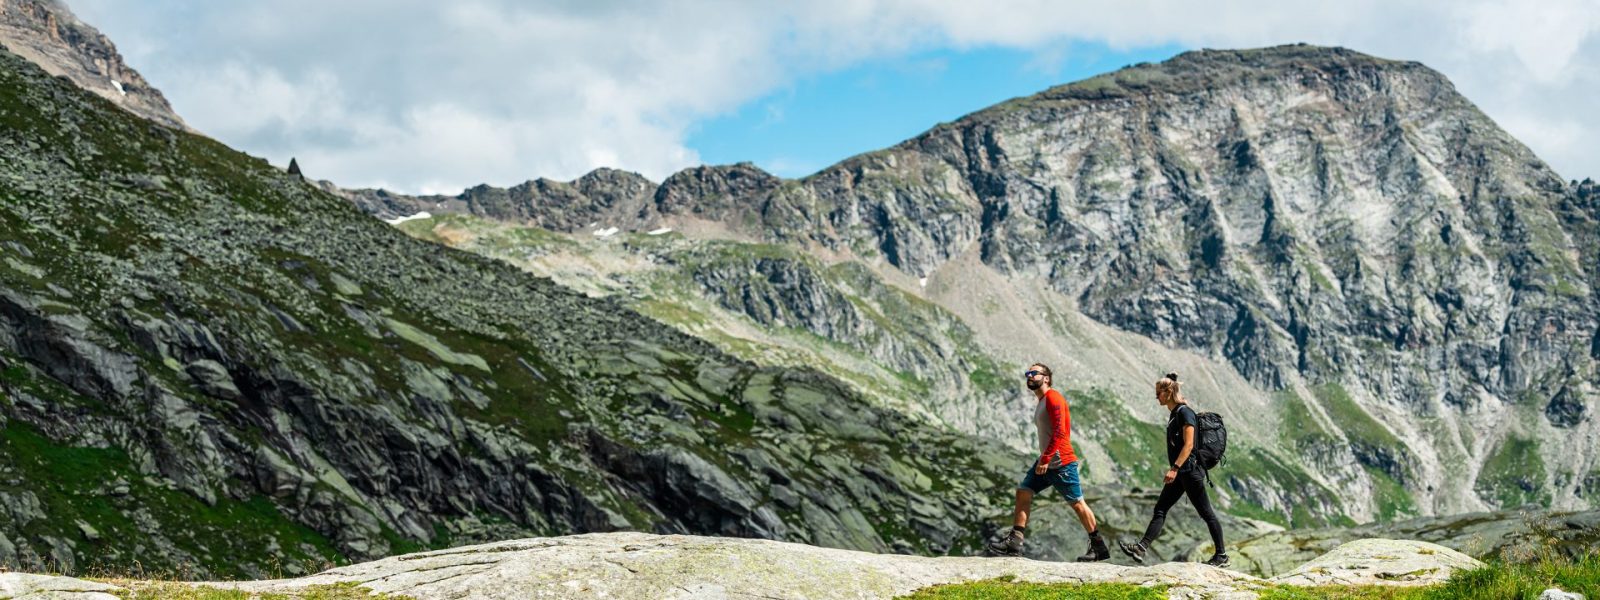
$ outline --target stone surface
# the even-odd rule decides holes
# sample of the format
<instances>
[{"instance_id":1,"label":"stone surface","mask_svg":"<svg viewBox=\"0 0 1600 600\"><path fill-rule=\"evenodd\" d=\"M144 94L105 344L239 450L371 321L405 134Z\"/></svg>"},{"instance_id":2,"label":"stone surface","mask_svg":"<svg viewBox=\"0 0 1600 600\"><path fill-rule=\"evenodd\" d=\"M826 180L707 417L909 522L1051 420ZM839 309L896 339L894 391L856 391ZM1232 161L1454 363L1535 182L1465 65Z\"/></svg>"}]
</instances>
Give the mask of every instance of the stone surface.
<instances>
[{"instance_id":1,"label":"stone surface","mask_svg":"<svg viewBox=\"0 0 1600 600\"><path fill-rule=\"evenodd\" d=\"M1120 583L1169 586L1168 598L1249 599L1269 585L1427 585L1444 581L1456 570L1476 568L1483 564L1444 548L1421 542L1369 539L1348 543L1284 576L1267 580L1194 562L1170 562L1138 567L1098 563L1039 561L1022 558L925 557L842 550L766 540L629 533L608 533L516 540L398 556L337 568L298 579L198 583L194 585L256 593L294 593L332 584L351 584L416 600L560 598L657 598L890 599L932 586L1001 578L1038 583ZM13 573L0 575L0 597L36 600L108 600L118 587L68 578Z\"/></svg>"},{"instance_id":2,"label":"stone surface","mask_svg":"<svg viewBox=\"0 0 1600 600\"><path fill-rule=\"evenodd\" d=\"M1571 592L1567 592L1556 588L1552 588L1543 591L1538 598L1538 600L1585 600L1585 597L1581 594Z\"/></svg>"},{"instance_id":3,"label":"stone surface","mask_svg":"<svg viewBox=\"0 0 1600 600\"><path fill-rule=\"evenodd\" d=\"M623 597L680 598L718 597L801 598L892 598L935 585L1002 578L1045 583L1129 583L1139 585L1170 585L1170 598L1254 598L1258 589L1271 584L1314 585L1425 585L1442 581L1456 570L1480 567L1481 563L1442 547L1419 542L1371 539L1348 543L1283 577L1266 580L1193 562L1170 562L1145 566L1036 561L1020 558L935 558L867 553L761 540L612 533L512 541L397 557L332 570L297 580L215 584L255 592L281 592L319 584L356 583L380 592L403 594L418 600Z\"/></svg>"},{"instance_id":4,"label":"stone surface","mask_svg":"<svg viewBox=\"0 0 1600 600\"><path fill-rule=\"evenodd\" d=\"M1023 581L1061 583L1121 582L1142 585L1176 585L1171 597L1184 598L1253 589L1264 582L1250 576L1193 563L1168 563L1146 567L1035 561L1017 558L934 558L849 551L762 540L612 533L512 541L397 557L337 569L297 580L207 585L235 587L254 592L286 591L317 584L357 583L379 592L404 594L417 600L559 598L666 598L749 597L797 599L891 598L933 585L1007 577Z\"/></svg>"},{"instance_id":5,"label":"stone surface","mask_svg":"<svg viewBox=\"0 0 1600 600\"><path fill-rule=\"evenodd\" d=\"M112 592L123 591L119 587L107 584L87 581L67 577L39 575L22 573L0 573L0 597L9 600L119 600Z\"/></svg>"},{"instance_id":6,"label":"stone surface","mask_svg":"<svg viewBox=\"0 0 1600 600\"><path fill-rule=\"evenodd\" d=\"M1325 554L1271 581L1277 583L1302 586L1343 585L1429 585L1445 582L1456 570L1469 570L1484 566L1482 562L1448 548L1431 543L1407 540L1363 539L1343 544Z\"/></svg>"}]
</instances>

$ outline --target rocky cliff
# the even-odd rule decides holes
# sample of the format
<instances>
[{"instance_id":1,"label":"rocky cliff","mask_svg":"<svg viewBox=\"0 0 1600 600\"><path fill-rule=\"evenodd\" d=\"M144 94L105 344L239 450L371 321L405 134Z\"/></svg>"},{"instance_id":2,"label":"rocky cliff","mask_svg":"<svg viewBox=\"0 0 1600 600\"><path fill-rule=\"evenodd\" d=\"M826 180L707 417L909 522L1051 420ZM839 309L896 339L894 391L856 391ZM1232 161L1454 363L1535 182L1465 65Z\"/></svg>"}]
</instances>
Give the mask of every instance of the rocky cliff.
<instances>
[{"instance_id":1,"label":"rocky cliff","mask_svg":"<svg viewBox=\"0 0 1600 600\"><path fill-rule=\"evenodd\" d=\"M79 87L90 91L135 114L170 127L182 129L187 128L159 90L150 85L138 72L126 64L111 40L73 15L69 8L59 0L0 0L0 45L40 66L50 74L66 77Z\"/></svg>"},{"instance_id":2,"label":"rocky cliff","mask_svg":"<svg viewBox=\"0 0 1600 600\"><path fill-rule=\"evenodd\" d=\"M481 189L461 195L461 212L536 226L590 243L589 232L675 230L691 239L770 243L815 258L826 270L856 264L880 282L947 312L958 324L912 325L910 339L969 337L994 365L1046 360L1078 391L1101 390L1142 423L1159 423L1147 382L1167 370L1183 371L1198 402L1232 415L1250 452L1221 474L1243 509L1309 522L1347 516L1359 521L1533 504L1566 507L1593 506L1600 467L1593 381L1600 329L1594 296L1596 195L1592 183L1566 182L1461 96L1442 75L1420 64L1304 45L1255 50L1188 52L1162 64L1145 64L1020 98L942 125L897 146L851 158L797 182L775 178L749 165L692 168L587 219L542 219L573 202L523 194L514 216L465 204ZM743 282L689 268L700 296L762 325L799 321L829 341L866 350L849 303L829 299L838 288L767 263L736 269ZM996 402L973 386L954 385L930 410L967 431L993 435L971 418ZM942 357L901 372L941 388L955 359ZM1140 457L1118 454L1114 438L1084 427L1083 443L1119 465ZM531 262L561 264L559 249ZM867 353L891 366L894 352ZM421 206L394 204L395 215ZM604 278L608 262L588 269Z\"/></svg>"}]
</instances>

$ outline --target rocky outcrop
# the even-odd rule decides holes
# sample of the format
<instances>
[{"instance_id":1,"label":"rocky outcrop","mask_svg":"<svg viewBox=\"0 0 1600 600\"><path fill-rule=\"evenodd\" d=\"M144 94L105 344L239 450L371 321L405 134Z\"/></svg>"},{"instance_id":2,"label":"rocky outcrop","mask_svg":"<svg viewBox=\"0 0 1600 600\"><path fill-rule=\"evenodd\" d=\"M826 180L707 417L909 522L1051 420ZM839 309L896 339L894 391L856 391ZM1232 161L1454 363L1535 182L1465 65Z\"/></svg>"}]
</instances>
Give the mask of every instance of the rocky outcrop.
<instances>
[{"instance_id":1,"label":"rocky outcrop","mask_svg":"<svg viewBox=\"0 0 1600 600\"><path fill-rule=\"evenodd\" d=\"M110 40L91 26L79 20L61 0L8 0L0 3L0 45L39 65L52 75L67 77L80 88L88 90L137 115L169 127L185 129L184 121L176 114L160 91L152 86L136 71L125 63Z\"/></svg>"},{"instance_id":2,"label":"rocky outcrop","mask_svg":"<svg viewBox=\"0 0 1600 600\"><path fill-rule=\"evenodd\" d=\"M767 222L768 199L784 185L781 179L764 171L750 163L740 163L733 165L692 167L670 176L656 191L651 209L655 213L666 216L679 215L700 220L732 224L750 224ZM773 232L762 232L764 236Z\"/></svg>"},{"instance_id":3,"label":"rocky outcrop","mask_svg":"<svg viewBox=\"0 0 1600 600\"><path fill-rule=\"evenodd\" d=\"M613 533L509 541L403 556L343 567L295 580L205 583L196 585L258 593L289 594L331 585L359 585L372 591L417 600L559 598L657 598L890 599L932 586L1002 578L1023 582L1071 584L1114 583L1168 587L1167 597L1249 599L1273 585L1426 585L1444 581L1455 571L1482 567L1481 563L1438 546L1417 542L1366 538L1340 547L1285 577L1266 580L1197 563L1172 562L1140 567L1068 562L1043 562L1017 558L935 558L864 553L761 540Z\"/></svg>"},{"instance_id":4,"label":"rocky outcrop","mask_svg":"<svg viewBox=\"0 0 1600 600\"><path fill-rule=\"evenodd\" d=\"M1281 574L1353 540L1382 536L1421 540L1476 557L1509 561L1525 561L1552 551L1576 559L1600 544L1600 511L1542 513L1538 512L1507 511L1495 513L1476 513L1412 519L1391 523L1347 527L1274 531L1255 535L1234 535L1230 551L1236 569L1271 577ZM1209 544L1196 544L1188 550L1191 554L1207 551ZM1230 533L1239 529L1229 528Z\"/></svg>"},{"instance_id":5,"label":"rocky outcrop","mask_svg":"<svg viewBox=\"0 0 1600 600\"><path fill-rule=\"evenodd\" d=\"M69 577L37 575L22 573L0 573L0 598L11 600L119 600L113 593L124 589L110 584L86 581Z\"/></svg>"},{"instance_id":6,"label":"rocky outcrop","mask_svg":"<svg viewBox=\"0 0 1600 600\"><path fill-rule=\"evenodd\" d=\"M1338 546L1334 550L1274 579L1275 583L1299 586L1351 585L1356 586L1385 585L1429 585L1443 583L1456 571L1481 568L1483 563L1458 552L1430 543L1405 540L1361 539Z\"/></svg>"}]
</instances>

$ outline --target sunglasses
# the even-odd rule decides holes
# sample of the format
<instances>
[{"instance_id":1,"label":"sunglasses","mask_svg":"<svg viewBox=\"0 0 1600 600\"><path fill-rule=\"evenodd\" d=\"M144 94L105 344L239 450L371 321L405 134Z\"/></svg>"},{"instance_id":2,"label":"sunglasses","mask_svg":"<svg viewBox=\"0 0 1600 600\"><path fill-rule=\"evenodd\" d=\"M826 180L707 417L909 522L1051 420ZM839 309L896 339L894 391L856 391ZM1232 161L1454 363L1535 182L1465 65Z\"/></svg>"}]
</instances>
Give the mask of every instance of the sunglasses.
<instances>
[{"instance_id":1,"label":"sunglasses","mask_svg":"<svg viewBox=\"0 0 1600 600\"><path fill-rule=\"evenodd\" d=\"M1024 378L1030 379L1037 375L1043 374L1042 371L1033 370L1029 370L1024 373Z\"/></svg>"}]
</instances>

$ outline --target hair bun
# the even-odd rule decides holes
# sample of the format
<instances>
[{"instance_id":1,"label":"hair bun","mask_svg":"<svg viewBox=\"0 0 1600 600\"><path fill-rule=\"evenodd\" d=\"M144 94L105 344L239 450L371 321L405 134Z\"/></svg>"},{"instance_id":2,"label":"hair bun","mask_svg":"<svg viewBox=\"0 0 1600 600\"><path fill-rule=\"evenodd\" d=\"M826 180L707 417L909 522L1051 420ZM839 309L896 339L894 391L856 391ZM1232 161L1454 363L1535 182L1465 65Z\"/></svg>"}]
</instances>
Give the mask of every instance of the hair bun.
<instances>
[{"instance_id":1,"label":"hair bun","mask_svg":"<svg viewBox=\"0 0 1600 600\"><path fill-rule=\"evenodd\" d=\"M1168 372L1165 376L1165 378L1175 382L1179 380L1178 374L1175 372Z\"/></svg>"}]
</instances>

